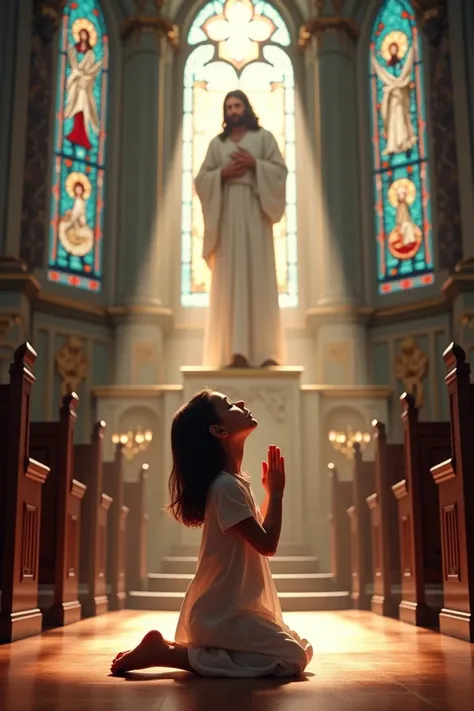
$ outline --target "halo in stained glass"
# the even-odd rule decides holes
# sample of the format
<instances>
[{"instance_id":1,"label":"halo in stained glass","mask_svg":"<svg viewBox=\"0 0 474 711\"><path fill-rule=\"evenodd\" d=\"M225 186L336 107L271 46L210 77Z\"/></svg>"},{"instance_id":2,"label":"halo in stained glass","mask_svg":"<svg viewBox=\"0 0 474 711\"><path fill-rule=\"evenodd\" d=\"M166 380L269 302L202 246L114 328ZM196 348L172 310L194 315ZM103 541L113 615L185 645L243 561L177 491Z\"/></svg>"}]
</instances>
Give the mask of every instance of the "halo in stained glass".
<instances>
[{"instance_id":1,"label":"halo in stained glass","mask_svg":"<svg viewBox=\"0 0 474 711\"><path fill-rule=\"evenodd\" d=\"M383 0L373 27L370 50L369 67L373 156L373 180L377 259L377 280L379 293L386 294L434 283L434 271L426 116L422 45L413 8L408 0Z\"/></svg>"},{"instance_id":2,"label":"halo in stained glass","mask_svg":"<svg viewBox=\"0 0 474 711\"><path fill-rule=\"evenodd\" d=\"M59 50L57 82L50 229L48 263L48 280L94 292L101 290L106 136L106 126L109 52L105 21L99 2L95 0L68 0L63 13L59 35Z\"/></svg>"},{"instance_id":3,"label":"halo in stained glass","mask_svg":"<svg viewBox=\"0 0 474 711\"><path fill-rule=\"evenodd\" d=\"M296 306L298 302L295 137L294 111L295 107L293 64L284 47L290 44L289 32L281 16L271 4L263 0L256 2L249 0L216 0L206 4L196 16L188 35L188 44L195 47L188 58L184 73L182 245L181 298L182 306L206 306L209 300L210 272L202 257L204 224L201 205L194 188L193 177L198 173L206 154L209 143L221 130L223 101L228 91L239 88L246 92L263 126L273 133L286 160L289 172L287 182L287 209L282 219L274 228L274 239L277 277L280 306ZM232 37L235 43L227 44Z\"/></svg>"}]
</instances>

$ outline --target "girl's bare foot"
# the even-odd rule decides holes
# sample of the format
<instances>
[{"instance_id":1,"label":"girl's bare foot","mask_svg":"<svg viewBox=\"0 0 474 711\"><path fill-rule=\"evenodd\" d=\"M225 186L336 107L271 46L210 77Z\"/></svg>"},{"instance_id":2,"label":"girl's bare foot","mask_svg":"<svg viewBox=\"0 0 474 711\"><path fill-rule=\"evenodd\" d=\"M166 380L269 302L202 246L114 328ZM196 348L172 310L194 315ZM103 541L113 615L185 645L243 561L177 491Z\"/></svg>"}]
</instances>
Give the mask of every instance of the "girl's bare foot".
<instances>
[{"instance_id":1,"label":"girl's bare foot","mask_svg":"<svg viewBox=\"0 0 474 711\"><path fill-rule=\"evenodd\" d=\"M166 645L175 647L182 647L183 645L174 641L170 641L170 640L164 638L164 641ZM132 650L127 650L117 654L113 661L113 663L120 659L123 655L127 654Z\"/></svg>"},{"instance_id":2,"label":"girl's bare foot","mask_svg":"<svg viewBox=\"0 0 474 711\"><path fill-rule=\"evenodd\" d=\"M141 669L163 665L170 647L160 632L154 630L147 633L137 647L130 651L119 653L112 663L111 668L112 675L120 675L132 670Z\"/></svg>"}]
</instances>

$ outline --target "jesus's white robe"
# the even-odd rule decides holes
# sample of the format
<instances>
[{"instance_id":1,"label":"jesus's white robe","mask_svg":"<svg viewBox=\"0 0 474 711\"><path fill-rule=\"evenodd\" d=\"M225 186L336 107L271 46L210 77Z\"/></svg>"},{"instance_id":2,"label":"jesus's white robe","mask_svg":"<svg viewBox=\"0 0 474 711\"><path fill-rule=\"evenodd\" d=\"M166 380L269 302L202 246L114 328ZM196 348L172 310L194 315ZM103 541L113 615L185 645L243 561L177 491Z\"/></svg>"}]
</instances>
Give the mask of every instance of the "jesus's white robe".
<instances>
[{"instance_id":1,"label":"jesus's white robe","mask_svg":"<svg viewBox=\"0 0 474 711\"><path fill-rule=\"evenodd\" d=\"M195 181L196 190L202 204L205 226L203 256L212 272L210 302L205 335L203 362L206 366L221 367L230 363L235 355L245 356L250 365L257 367L270 359L280 364L284 361L282 329L280 319L272 226L280 221L285 211L287 169L274 136L267 130L247 131L238 144L228 138L222 142L218 136L211 141L205 160ZM222 182L221 169L229 163L231 154L238 150L238 145L252 153L256 160L256 171L247 171L242 177Z\"/></svg>"}]
</instances>

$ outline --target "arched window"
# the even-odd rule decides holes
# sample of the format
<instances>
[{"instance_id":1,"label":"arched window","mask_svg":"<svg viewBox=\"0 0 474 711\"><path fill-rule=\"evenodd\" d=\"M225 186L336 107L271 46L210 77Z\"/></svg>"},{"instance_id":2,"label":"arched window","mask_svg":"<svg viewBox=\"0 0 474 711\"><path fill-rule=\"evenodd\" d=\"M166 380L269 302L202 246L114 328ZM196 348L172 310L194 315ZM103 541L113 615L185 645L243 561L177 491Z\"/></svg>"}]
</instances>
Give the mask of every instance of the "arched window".
<instances>
[{"instance_id":1,"label":"arched window","mask_svg":"<svg viewBox=\"0 0 474 711\"><path fill-rule=\"evenodd\" d=\"M386 294L434 283L434 270L428 160L428 152L422 46L413 8L408 0L383 0L372 30L369 62L372 114L373 180L379 293Z\"/></svg>"},{"instance_id":2,"label":"arched window","mask_svg":"<svg viewBox=\"0 0 474 711\"><path fill-rule=\"evenodd\" d=\"M54 143L48 273L48 280L96 292L101 290L106 133L108 66L108 40L104 18L98 0L67 0L60 28Z\"/></svg>"},{"instance_id":3,"label":"arched window","mask_svg":"<svg viewBox=\"0 0 474 711\"><path fill-rule=\"evenodd\" d=\"M204 226L200 201L195 192L193 180L203 162L210 140L222 130L224 96L228 91L239 88L247 93L263 126L274 134L288 166L287 197L286 213L280 223L274 226L275 258L281 306L296 306L298 298L297 271L297 234L295 152L295 114L294 75L292 63L285 49L291 42L288 29L278 11L267 0L213 0L205 5L195 18L187 38L188 45L192 48L185 67L184 85L182 212L182 264L181 301L184 306L207 306L210 273L202 257Z\"/></svg>"}]
</instances>

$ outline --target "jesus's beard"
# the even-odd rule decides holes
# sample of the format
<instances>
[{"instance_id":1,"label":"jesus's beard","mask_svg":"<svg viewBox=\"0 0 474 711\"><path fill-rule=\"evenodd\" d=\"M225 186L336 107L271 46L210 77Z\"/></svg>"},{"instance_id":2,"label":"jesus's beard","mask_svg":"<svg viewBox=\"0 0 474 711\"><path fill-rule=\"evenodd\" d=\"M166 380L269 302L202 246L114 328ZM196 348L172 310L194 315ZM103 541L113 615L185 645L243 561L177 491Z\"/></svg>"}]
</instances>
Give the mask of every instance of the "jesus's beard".
<instances>
[{"instance_id":1,"label":"jesus's beard","mask_svg":"<svg viewBox=\"0 0 474 711\"><path fill-rule=\"evenodd\" d=\"M238 127L242 126L246 124L246 119L245 115L234 115L230 116L226 116L226 122L229 127Z\"/></svg>"}]
</instances>

